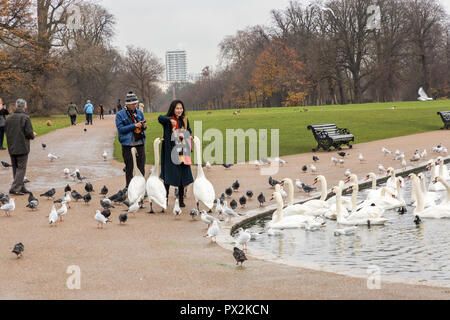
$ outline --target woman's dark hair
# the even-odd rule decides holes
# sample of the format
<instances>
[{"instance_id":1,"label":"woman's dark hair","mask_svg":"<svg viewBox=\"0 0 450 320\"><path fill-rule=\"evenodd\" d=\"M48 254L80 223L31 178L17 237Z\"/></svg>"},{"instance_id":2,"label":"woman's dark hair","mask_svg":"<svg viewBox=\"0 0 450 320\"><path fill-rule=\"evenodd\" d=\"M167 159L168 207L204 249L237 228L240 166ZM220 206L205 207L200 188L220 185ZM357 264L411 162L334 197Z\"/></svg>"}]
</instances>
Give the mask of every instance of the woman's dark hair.
<instances>
[{"instance_id":1,"label":"woman's dark hair","mask_svg":"<svg viewBox=\"0 0 450 320\"><path fill-rule=\"evenodd\" d=\"M181 104L183 108L183 112L180 118L183 119L185 118L185 108L184 103L180 100L175 100L171 102L169 109L167 113L167 116L172 117L170 116L175 116L175 109L178 104Z\"/></svg>"}]
</instances>

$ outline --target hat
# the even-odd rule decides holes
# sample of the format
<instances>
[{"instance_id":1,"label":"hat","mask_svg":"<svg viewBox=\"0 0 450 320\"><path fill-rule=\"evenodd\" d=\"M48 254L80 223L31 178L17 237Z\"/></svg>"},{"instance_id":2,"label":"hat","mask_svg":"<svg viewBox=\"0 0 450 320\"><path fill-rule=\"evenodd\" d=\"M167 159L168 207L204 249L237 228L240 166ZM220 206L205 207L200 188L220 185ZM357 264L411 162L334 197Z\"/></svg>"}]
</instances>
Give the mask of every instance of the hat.
<instances>
[{"instance_id":1,"label":"hat","mask_svg":"<svg viewBox=\"0 0 450 320\"><path fill-rule=\"evenodd\" d=\"M126 99L126 105L134 104L139 102L138 98L137 98L136 94L135 94L131 91L130 90L127 94Z\"/></svg>"}]
</instances>

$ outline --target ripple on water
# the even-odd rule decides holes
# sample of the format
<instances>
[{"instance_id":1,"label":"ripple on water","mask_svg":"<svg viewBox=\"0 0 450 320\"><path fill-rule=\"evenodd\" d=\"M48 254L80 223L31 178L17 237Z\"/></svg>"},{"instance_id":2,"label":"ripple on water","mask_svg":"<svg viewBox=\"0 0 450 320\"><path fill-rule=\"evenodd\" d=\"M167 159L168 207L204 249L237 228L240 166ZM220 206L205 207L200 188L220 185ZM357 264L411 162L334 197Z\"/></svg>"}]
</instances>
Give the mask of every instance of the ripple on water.
<instances>
[{"instance_id":1,"label":"ripple on water","mask_svg":"<svg viewBox=\"0 0 450 320\"><path fill-rule=\"evenodd\" d=\"M326 227L319 231L310 232L300 229L283 230L281 236L275 237L268 236L264 231L266 223L271 219L264 219L257 221L249 229L253 232L263 232L257 240L249 242L249 248L258 251L268 252L281 259L292 259L365 272L367 267L371 265L377 265L381 270L381 274L430 280L450 281L450 250L447 245L450 227L450 219L423 219L423 223L418 226L414 224L413 207L407 206L408 212L401 216L394 210L384 213L390 220L385 226L359 227L354 235L335 237L334 230L341 227L334 221L327 220ZM411 197L411 182L406 182L403 195L408 204ZM427 171L427 187L430 180L430 173ZM441 199L445 198L445 192L439 192ZM360 199L364 198L366 192L360 192Z\"/></svg>"}]
</instances>

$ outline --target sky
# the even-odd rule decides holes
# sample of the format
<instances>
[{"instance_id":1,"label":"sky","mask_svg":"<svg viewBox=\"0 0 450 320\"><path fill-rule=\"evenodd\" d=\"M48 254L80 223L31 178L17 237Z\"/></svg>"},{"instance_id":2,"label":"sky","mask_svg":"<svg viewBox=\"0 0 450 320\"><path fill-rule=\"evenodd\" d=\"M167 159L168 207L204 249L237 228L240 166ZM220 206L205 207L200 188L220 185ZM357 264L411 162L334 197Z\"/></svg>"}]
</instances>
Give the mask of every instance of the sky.
<instances>
[{"instance_id":1,"label":"sky","mask_svg":"<svg viewBox=\"0 0 450 320\"><path fill-rule=\"evenodd\" d=\"M108 9L116 18L117 22L114 43L116 47L124 52L127 45L132 45L145 48L154 53L165 63L165 54L166 50L181 49L187 50L188 73L200 73L202 68L208 65L214 67L218 64L219 44L227 35L232 35L248 26L252 26L260 24L267 25L271 22L270 13L271 9L282 9L288 6L290 0L102 0L98 2Z\"/></svg>"},{"instance_id":2,"label":"sky","mask_svg":"<svg viewBox=\"0 0 450 320\"><path fill-rule=\"evenodd\" d=\"M120 50L124 52L127 45L132 45L145 48L151 51L165 63L165 54L166 50L183 49L187 51L188 73L200 73L201 69L206 66L216 67L219 61L218 56L219 52L218 45L227 35L232 35L248 26L260 25L269 25L271 21L270 10L275 9L283 9L287 7L290 0L98 0L98 2L108 9L116 17L117 23L114 44ZM447 10L450 14L450 0L440 0Z\"/></svg>"}]
</instances>

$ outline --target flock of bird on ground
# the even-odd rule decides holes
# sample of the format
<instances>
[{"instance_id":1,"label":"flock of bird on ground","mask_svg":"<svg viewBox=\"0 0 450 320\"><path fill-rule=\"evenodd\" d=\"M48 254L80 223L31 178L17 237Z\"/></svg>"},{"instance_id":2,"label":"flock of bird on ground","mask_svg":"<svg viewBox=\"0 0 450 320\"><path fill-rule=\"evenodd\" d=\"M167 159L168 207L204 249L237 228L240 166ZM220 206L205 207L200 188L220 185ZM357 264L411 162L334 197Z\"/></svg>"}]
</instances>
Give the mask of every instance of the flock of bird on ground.
<instances>
[{"instance_id":1,"label":"flock of bird on ground","mask_svg":"<svg viewBox=\"0 0 450 320\"><path fill-rule=\"evenodd\" d=\"M382 216L386 210L397 209L400 215L407 212L401 189L404 184L404 179L396 176L393 168L386 169L381 164L377 167L380 173L390 175L386 187L376 189L376 174L370 173L365 180L372 179L372 188L364 201L357 203L359 184L358 177L347 169L345 173L346 180L341 182L330 190L336 195L328 199L327 186L325 177L319 174L313 184L321 183L321 199L314 199L301 204L294 204L294 183L289 177L277 182L272 176L268 180L270 187L275 189L270 200L277 200L277 209L269 222L267 231L269 235L278 235L282 229L301 228L310 231L318 230L326 224L325 219L333 219L348 228L334 230L335 235L353 234L357 225L383 225L388 219ZM120 226L128 221L128 214L134 214L143 208L144 199L148 199L150 206L149 214L154 214L153 205L159 206L164 213L167 208L166 191L163 183L159 178L159 144L163 140L156 138L153 146L155 163L147 181L137 167L136 158L136 149L132 147L133 167L133 177L128 187L108 197L109 189L104 185L99 194L105 198L100 200L101 209L95 210L94 218L98 229L103 229L104 225L111 222L111 209L118 205L125 205L128 209L118 217ZM254 192L248 189L236 200L231 197L240 191L241 185L237 179L216 199L213 186L204 174L203 167L212 168L210 163L202 164L200 140L194 136L194 143L199 161L196 178L193 185L193 190L196 207L189 212L192 219L199 217L207 226L205 236L215 242L220 230L220 225L225 219L229 224L232 218L245 214L239 212L238 207L245 208L247 202L253 200ZM408 178L413 181L413 199L415 224L421 223L421 218L441 218L450 217L450 188L447 182L450 178L441 156L435 160L429 160L428 165L432 179L427 189L424 174L410 174ZM63 196L55 200L56 191L54 187L38 196L54 201L48 217L50 226L56 226L64 221L63 217L68 213L72 199L76 202L83 201L85 205L89 204L95 191L91 183L87 182L84 187L86 192L84 196L67 184ZM245 251L250 240L256 239L258 235L239 228L236 237L233 252L237 264L242 263L246 260ZM10 198L7 194L0 193L1 210L8 216L16 209L14 198ZM79 183L87 179L76 168L72 173L66 167L63 172L66 179L71 178ZM308 194L318 189L295 179L295 187ZM336 154L341 158L331 157L331 163L343 165L349 154L341 151ZM38 210L39 200L30 192L27 207L31 210ZM427 150L420 153L417 149L410 161L414 162L427 157ZM434 191L447 190L447 196L436 206L437 195ZM302 166L301 170L304 174L309 170L315 175L318 170L314 164ZM253 162L256 168L273 163L269 159L264 158ZM446 154L448 150L441 144L431 149L432 153ZM394 159L402 162L402 168L406 157L404 153L396 150ZM19 257L23 254L24 247L20 242L12 250ZM179 217L182 211L176 198L173 210L175 217ZM256 198L261 207L267 200L261 191ZM344 190L352 191L352 197L346 197L341 194ZM278 157L272 160L282 165L288 163ZM390 150L381 148L385 156L392 155ZM60 158L49 153L48 158L52 161ZM1 161L3 168L12 167L8 163ZM315 154L312 159L316 164L320 160ZM101 157L106 161L108 156L105 150ZM222 164L229 171L233 164ZM209 211L199 209L201 202ZM365 161L364 156L359 153L359 161ZM345 189L344 185L349 182L353 185ZM283 202L287 197L287 207ZM283 189L287 184L288 192ZM212 215L213 206L216 216ZM42 144L43 150L47 146Z\"/></svg>"}]
</instances>

